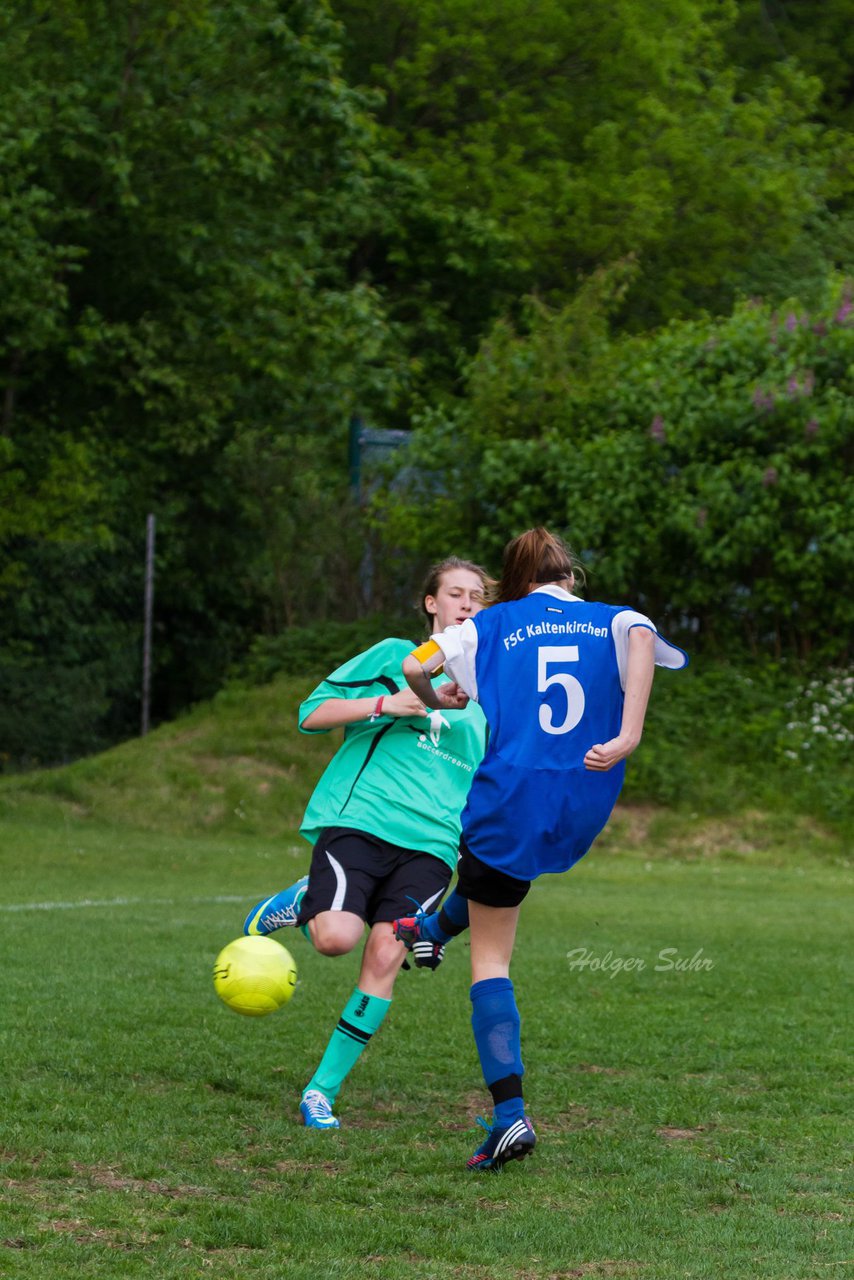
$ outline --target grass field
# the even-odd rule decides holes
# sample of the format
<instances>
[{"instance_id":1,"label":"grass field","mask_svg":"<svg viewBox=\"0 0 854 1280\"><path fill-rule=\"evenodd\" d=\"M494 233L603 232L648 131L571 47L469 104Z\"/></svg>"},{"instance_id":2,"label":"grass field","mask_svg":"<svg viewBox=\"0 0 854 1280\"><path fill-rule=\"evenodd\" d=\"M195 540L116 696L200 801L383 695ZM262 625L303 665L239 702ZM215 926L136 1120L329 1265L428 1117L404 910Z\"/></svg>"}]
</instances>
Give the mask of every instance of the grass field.
<instances>
[{"instance_id":1,"label":"grass field","mask_svg":"<svg viewBox=\"0 0 854 1280\"><path fill-rule=\"evenodd\" d=\"M297 1099L355 977L356 957L331 961L315 955L301 936L286 935L301 971L291 1006L268 1019L242 1019L217 1002L208 976L217 949L238 932L245 905L304 866L303 847L247 838L157 836L70 819L34 822L17 817L3 822L1 962L3 975L0 1276L145 1276L422 1278L623 1277L664 1280L680 1277L836 1277L853 1251L845 1239L844 1098L845 866L751 864L750 859L665 860L608 847L565 878L540 882L526 905L514 973L524 1024L529 1106L541 1140L534 1158L499 1175L470 1175L461 1167L477 1140L472 1123L485 1102L468 1027L466 946L458 944L439 973L403 973L389 1020L344 1089L339 1134L307 1132L296 1123ZM576 947L605 968L572 967Z\"/></svg>"},{"instance_id":2,"label":"grass field","mask_svg":"<svg viewBox=\"0 0 854 1280\"><path fill-rule=\"evenodd\" d=\"M852 1266L845 1078L850 1035L850 868L842 842L818 824L784 809L713 819L646 806L623 810L589 857L568 876L538 881L523 911L514 975L522 1017L528 1106L540 1139L535 1156L496 1175L467 1174L463 1164L479 1140L474 1118L487 1107L469 1028L467 947L454 943L439 973L402 973L389 1019L346 1083L339 1102L340 1133L305 1131L297 1122L297 1102L356 977L358 958L324 959L298 934L286 934L301 980L291 1006L267 1019L242 1019L217 1002L210 976L214 956L238 932L247 906L306 868L309 850L294 834L295 819L331 743L288 735L295 687L234 696L96 760L0 783L0 956L4 994L0 1034L0 1277L206 1277L263 1280L534 1280L579 1277L834 1280Z\"/></svg>"}]
</instances>

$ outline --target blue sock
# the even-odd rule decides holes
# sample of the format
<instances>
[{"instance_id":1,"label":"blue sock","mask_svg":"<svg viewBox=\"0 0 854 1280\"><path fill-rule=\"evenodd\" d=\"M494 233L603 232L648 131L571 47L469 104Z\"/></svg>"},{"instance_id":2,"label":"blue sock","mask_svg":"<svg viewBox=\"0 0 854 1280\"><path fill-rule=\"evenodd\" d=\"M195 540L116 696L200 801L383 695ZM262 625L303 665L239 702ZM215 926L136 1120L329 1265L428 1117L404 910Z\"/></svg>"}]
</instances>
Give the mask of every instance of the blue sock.
<instances>
[{"instance_id":1,"label":"blue sock","mask_svg":"<svg viewBox=\"0 0 854 1280\"><path fill-rule=\"evenodd\" d=\"M520 1028L521 1022L515 1000L513 982L508 978L492 978L473 984L470 994L472 1005L472 1026L485 1081L493 1096L495 1124L502 1128L525 1116L521 1079L524 1071L521 1056Z\"/></svg>"},{"instance_id":2,"label":"blue sock","mask_svg":"<svg viewBox=\"0 0 854 1280\"><path fill-rule=\"evenodd\" d=\"M454 888L437 913L427 916L422 923L420 932L422 937L434 942L444 944L467 929L469 925L469 913L468 900L460 896Z\"/></svg>"}]
</instances>

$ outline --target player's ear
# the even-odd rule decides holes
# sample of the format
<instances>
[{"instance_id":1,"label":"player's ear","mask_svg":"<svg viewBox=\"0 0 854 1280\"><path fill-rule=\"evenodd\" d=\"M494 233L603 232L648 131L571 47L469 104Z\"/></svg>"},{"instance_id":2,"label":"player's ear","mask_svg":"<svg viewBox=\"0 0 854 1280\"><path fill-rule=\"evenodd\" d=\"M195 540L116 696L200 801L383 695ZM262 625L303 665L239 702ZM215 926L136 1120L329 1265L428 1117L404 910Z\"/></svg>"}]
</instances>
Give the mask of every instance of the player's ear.
<instances>
[{"instance_id":1,"label":"player's ear","mask_svg":"<svg viewBox=\"0 0 854 1280\"><path fill-rule=\"evenodd\" d=\"M435 597L431 595L427 595L424 599L424 608L427 613L434 616L438 613Z\"/></svg>"}]
</instances>

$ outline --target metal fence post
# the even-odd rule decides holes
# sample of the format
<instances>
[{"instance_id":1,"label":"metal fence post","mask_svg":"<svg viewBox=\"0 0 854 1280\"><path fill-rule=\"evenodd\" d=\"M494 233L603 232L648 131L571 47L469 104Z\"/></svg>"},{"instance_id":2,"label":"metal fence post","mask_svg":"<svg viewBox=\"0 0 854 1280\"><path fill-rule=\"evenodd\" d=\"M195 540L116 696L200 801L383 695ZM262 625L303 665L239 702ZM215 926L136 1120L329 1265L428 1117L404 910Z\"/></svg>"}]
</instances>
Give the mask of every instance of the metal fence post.
<instances>
[{"instance_id":1,"label":"metal fence post","mask_svg":"<svg viewBox=\"0 0 854 1280\"><path fill-rule=\"evenodd\" d=\"M148 514L146 524L146 552L145 575L142 690L141 735L146 735L149 729L151 671L152 625L154 584L155 521L154 514Z\"/></svg>"}]
</instances>

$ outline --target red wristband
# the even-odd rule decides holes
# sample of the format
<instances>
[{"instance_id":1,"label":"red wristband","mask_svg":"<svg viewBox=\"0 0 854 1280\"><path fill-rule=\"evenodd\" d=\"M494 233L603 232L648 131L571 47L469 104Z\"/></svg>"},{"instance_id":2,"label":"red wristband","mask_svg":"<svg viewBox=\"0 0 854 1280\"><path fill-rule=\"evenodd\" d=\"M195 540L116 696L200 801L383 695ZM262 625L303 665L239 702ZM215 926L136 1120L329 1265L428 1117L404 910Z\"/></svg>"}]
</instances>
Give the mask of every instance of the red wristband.
<instances>
[{"instance_id":1,"label":"red wristband","mask_svg":"<svg viewBox=\"0 0 854 1280\"><path fill-rule=\"evenodd\" d=\"M381 695L377 700L369 719L372 722L377 719L382 715L382 707L384 700L384 695Z\"/></svg>"}]
</instances>

